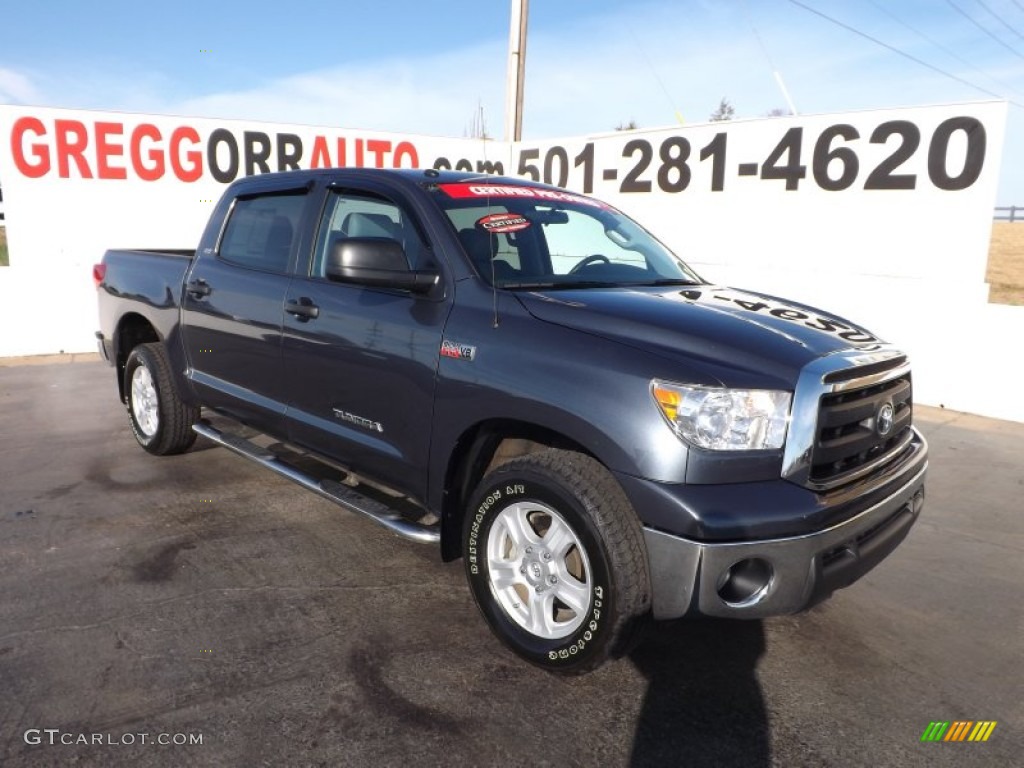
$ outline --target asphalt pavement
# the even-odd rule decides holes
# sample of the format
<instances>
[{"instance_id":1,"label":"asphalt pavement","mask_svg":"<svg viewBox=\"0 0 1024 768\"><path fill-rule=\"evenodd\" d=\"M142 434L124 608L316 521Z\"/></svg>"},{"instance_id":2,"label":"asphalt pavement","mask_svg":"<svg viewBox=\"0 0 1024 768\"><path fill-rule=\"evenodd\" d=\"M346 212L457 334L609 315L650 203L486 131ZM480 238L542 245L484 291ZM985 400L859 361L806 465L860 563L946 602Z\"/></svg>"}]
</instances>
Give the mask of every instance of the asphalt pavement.
<instances>
[{"instance_id":1,"label":"asphalt pavement","mask_svg":"<svg viewBox=\"0 0 1024 768\"><path fill-rule=\"evenodd\" d=\"M922 518L894 554L861 581L806 614L761 621L700 621L660 624L631 656L582 678L560 679L527 666L505 651L476 613L459 563L442 564L432 547L409 543L207 442L180 457L153 458L134 444L110 368L98 362L0 366L0 762L2 766L624 766L1020 766L1024 761L1024 426L919 406L916 419L932 446L928 496ZM930 721L996 721L987 742L921 742Z\"/></svg>"}]
</instances>

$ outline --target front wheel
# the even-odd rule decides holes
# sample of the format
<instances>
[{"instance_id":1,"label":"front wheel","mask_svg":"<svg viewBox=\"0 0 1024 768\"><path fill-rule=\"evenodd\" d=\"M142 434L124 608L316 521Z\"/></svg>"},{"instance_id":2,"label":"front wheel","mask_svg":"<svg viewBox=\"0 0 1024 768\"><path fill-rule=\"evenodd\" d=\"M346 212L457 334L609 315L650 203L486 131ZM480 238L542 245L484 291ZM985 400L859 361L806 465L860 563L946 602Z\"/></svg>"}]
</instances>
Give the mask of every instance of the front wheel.
<instances>
[{"instance_id":1,"label":"front wheel","mask_svg":"<svg viewBox=\"0 0 1024 768\"><path fill-rule=\"evenodd\" d=\"M600 666L605 660L628 652L650 612L650 585L645 546L638 518L612 474L593 458L576 452L548 449L501 465L484 477L474 493L464 521L463 544L467 575L476 603L493 631L515 653L538 666L563 674L580 674Z\"/></svg>"},{"instance_id":2,"label":"front wheel","mask_svg":"<svg viewBox=\"0 0 1024 768\"><path fill-rule=\"evenodd\" d=\"M195 442L196 434L191 427L199 418L200 412L198 408L184 403L179 396L165 350L160 343L147 343L134 347L125 363L124 378L125 403L133 433L138 443L148 452L158 455L168 455L184 452Z\"/></svg>"}]
</instances>

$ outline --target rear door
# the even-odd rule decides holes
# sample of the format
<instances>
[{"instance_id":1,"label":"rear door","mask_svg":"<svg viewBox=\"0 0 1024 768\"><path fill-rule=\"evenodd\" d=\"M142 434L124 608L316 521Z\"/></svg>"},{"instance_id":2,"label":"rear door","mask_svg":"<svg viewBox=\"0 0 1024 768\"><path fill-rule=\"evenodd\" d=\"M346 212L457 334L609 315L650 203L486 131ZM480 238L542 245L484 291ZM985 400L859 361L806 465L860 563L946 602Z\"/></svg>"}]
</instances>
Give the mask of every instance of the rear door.
<instances>
[{"instance_id":1,"label":"rear door","mask_svg":"<svg viewBox=\"0 0 1024 768\"><path fill-rule=\"evenodd\" d=\"M400 241L412 268L440 268L420 221L400 194L369 186L327 189L306 275L296 275L289 287L285 305L300 312L285 315L283 334L284 384L289 394L290 441L332 458L354 470L419 498L426 484L435 380L444 325L451 308L451 290L439 285L436 294L417 296L405 291L360 286L330 281L324 277L324 260L331 243L343 237L383 237Z\"/></svg>"},{"instance_id":2,"label":"rear door","mask_svg":"<svg viewBox=\"0 0 1024 768\"><path fill-rule=\"evenodd\" d=\"M282 372L281 338L283 306L302 235L309 199L307 187L293 189L271 189L244 194L234 200L213 253L200 253L188 275L182 302L183 340L189 366L188 374L201 401L265 432L283 434L287 399Z\"/></svg>"}]
</instances>

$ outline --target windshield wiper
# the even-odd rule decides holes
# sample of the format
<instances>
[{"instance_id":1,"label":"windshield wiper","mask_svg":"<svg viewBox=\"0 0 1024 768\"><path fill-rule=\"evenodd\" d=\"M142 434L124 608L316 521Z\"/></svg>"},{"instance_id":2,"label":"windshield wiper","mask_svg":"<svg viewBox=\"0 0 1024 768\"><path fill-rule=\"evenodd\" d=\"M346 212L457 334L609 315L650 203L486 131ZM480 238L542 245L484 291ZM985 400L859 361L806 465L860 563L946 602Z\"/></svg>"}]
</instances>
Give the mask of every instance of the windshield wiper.
<instances>
[{"instance_id":1,"label":"windshield wiper","mask_svg":"<svg viewBox=\"0 0 1024 768\"><path fill-rule=\"evenodd\" d=\"M686 286L699 285L704 284L699 281L685 278L665 278L637 283L633 283L632 285L654 286L672 286L681 285Z\"/></svg>"},{"instance_id":2,"label":"windshield wiper","mask_svg":"<svg viewBox=\"0 0 1024 768\"><path fill-rule=\"evenodd\" d=\"M623 287L623 283L608 281L574 281L570 282L536 281L514 282L499 283L497 287L512 290L534 290L538 289L551 290L587 288L594 288Z\"/></svg>"}]
</instances>

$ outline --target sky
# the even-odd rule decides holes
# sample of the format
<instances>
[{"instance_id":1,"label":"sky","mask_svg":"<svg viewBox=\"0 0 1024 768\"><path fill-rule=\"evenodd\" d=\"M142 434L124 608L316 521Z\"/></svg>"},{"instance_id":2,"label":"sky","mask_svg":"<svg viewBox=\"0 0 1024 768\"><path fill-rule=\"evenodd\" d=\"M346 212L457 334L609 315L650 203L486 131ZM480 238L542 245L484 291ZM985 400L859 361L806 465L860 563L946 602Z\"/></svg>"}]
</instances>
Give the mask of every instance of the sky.
<instances>
[{"instance_id":1,"label":"sky","mask_svg":"<svg viewBox=\"0 0 1024 768\"><path fill-rule=\"evenodd\" d=\"M262 120L453 136L467 136L481 107L488 134L503 139L506 64L510 0L378 0L374 2L187 0L156 4L110 0L0 0L0 103ZM739 117L757 117L789 105L774 73L778 72L798 113L804 114L1006 98L1011 101L997 205L1024 205L1024 0L533 0L530 4L523 138L540 139L609 131L631 121L644 128L705 122L723 97L729 100ZM821 17L826 14L862 35Z\"/></svg>"}]
</instances>

